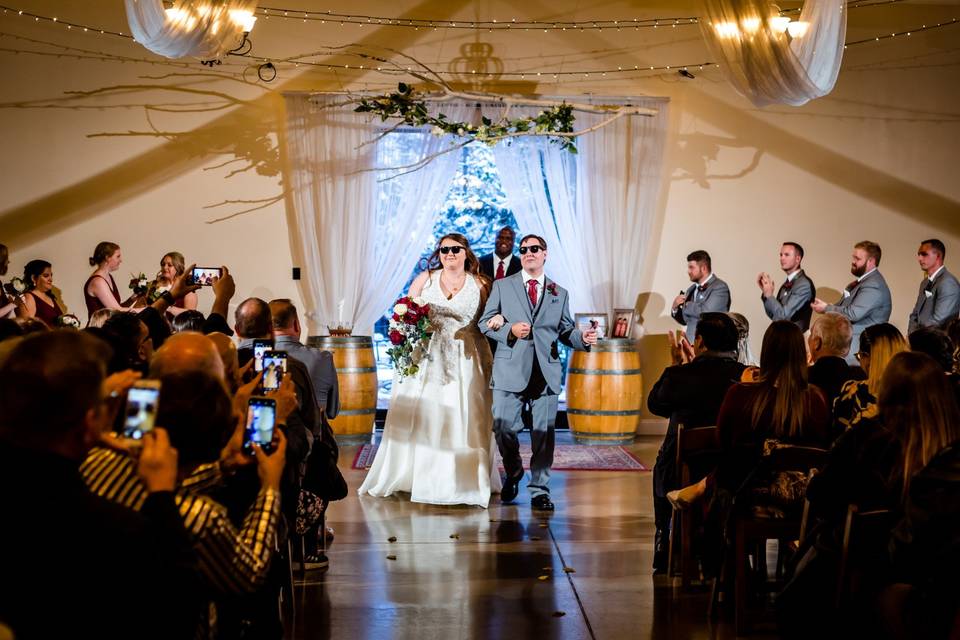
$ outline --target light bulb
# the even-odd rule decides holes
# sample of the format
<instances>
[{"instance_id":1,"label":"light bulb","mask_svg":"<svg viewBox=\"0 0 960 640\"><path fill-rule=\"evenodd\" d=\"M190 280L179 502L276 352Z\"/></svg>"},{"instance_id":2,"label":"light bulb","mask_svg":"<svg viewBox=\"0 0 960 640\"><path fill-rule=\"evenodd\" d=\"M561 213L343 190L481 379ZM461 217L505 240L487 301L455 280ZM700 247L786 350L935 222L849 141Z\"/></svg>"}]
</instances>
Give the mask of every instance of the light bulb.
<instances>
[{"instance_id":1,"label":"light bulb","mask_svg":"<svg viewBox=\"0 0 960 640\"><path fill-rule=\"evenodd\" d=\"M714 26L718 36L722 38L731 38L739 36L739 29L736 23L730 22L716 23Z\"/></svg>"},{"instance_id":2,"label":"light bulb","mask_svg":"<svg viewBox=\"0 0 960 640\"><path fill-rule=\"evenodd\" d=\"M230 11L230 17L233 22L242 28L244 32L251 32L258 18L250 11L234 9Z\"/></svg>"},{"instance_id":3,"label":"light bulb","mask_svg":"<svg viewBox=\"0 0 960 640\"><path fill-rule=\"evenodd\" d=\"M752 17L750 18L746 18L741 21L742 26L744 31L748 33L753 33L759 30L761 23L760 18L756 17Z\"/></svg>"}]
</instances>

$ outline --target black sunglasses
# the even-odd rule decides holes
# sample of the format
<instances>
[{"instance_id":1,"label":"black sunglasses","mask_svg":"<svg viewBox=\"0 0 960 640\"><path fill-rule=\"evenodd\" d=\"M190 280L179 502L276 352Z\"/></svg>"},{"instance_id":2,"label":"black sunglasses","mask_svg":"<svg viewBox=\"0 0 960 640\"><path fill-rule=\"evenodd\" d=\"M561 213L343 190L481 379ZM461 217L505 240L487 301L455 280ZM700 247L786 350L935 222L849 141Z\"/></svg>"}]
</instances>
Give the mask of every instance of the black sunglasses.
<instances>
[{"instance_id":1,"label":"black sunglasses","mask_svg":"<svg viewBox=\"0 0 960 640\"><path fill-rule=\"evenodd\" d=\"M535 254L541 251L545 251L545 248L539 245L530 245L532 246L520 247L518 252L522 255L525 254L529 251Z\"/></svg>"},{"instance_id":2,"label":"black sunglasses","mask_svg":"<svg viewBox=\"0 0 960 640\"><path fill-rule=\"evenodd\" d=\"M460 246L446 246L439 249L440 253L446 255L451 252L455 255L459 254L464 248Z\"/></svg>"}]
</instances>

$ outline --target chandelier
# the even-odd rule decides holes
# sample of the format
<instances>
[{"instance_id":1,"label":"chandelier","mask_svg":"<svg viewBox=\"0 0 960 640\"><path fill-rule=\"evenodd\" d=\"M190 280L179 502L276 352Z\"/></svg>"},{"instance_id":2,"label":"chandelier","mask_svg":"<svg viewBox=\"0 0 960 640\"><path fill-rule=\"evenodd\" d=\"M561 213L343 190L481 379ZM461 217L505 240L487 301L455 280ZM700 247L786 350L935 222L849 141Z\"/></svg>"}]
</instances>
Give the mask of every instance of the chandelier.
<instances>
[{"instance_id":1,"label":"chandelier","mask_svg":"<svg viewBox=\"0 0 960 640\"><path fill-rule=\"evenodd\" d=\"M169 58L195 57L204 60L216 60L248 43L247 37L257 19L254 14L258 0L126 0L127 17L131 32L137 42L156 54Z\"/></svg>"}]
</instances>

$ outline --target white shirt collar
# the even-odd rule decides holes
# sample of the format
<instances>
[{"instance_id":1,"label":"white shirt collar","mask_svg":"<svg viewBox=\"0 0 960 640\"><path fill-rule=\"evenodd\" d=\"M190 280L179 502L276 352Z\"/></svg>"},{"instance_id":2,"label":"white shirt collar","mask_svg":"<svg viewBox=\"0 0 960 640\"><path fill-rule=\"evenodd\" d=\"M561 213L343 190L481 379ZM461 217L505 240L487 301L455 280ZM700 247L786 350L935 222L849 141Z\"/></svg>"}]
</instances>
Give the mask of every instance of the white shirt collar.
<instances>
[{"instance_id":1,"label":"white shirt collar","mask_svg":"<svg viewBox=\"0 0 960 640\"><path fill-rule=\"evenodd\" d=\"M504 269L507 269L512 261L513 255L511 254L504 258L499 257L498 255L494 254L494 261L495 267L501 263L504 265Z\"/></svg>"},{"instance_id":2,"label":"white shirt collar","mask_svg":"<svg viewBox=\"0 0 960 640\"><path fill-rule=\"evenodd\" d=\"M535 277L530 274L525 270L523 270L523 282L526 286L530 279L535 279L538 284L538 288L543 288L545 279L545 273L541 273L539 277Z\"/></svg>"},{"instance_id":3,"label":"white shirt collar","mask_svg":"<svg viewBox=\"0 0 960 640\"><path fill-rule=\"evenodd\" d=\"M933 282L940 273L945 267L945 265L941 265L932 275L928 276L928 280L929 282Z\"/></svg>"},{"instance_id":4,"label":"white shirt collar","mask_svg":"<svg viewBox=\"0 0 960 640\"><path fill-rule=\"evenodd\" d=\"M802 269L798 269L786 277L786 282L791 282L801 273Z\"/></svg>"},{"instance_id":5,"label":"white shirt collar","mask_svg":"<svg viewBox=\"0 0 960 640\"><path fill-rule=\"evenodd\" d=\"M696 286L701 288L706 286L714 277L714 274L711 272L708 276L708 278L701 284L697 284Z\"/></svg>"},{"instance_id":6,"label":"white shirt collar","mask_svg":"<svg viewBox=\"0 0 960 640\"><path fill-rule=\"evenodd\" d=\"M867 277L876 271L877 271L877 268L874 268L858 278L857 282L861 282Z\"/></svg>"}]
</instances>

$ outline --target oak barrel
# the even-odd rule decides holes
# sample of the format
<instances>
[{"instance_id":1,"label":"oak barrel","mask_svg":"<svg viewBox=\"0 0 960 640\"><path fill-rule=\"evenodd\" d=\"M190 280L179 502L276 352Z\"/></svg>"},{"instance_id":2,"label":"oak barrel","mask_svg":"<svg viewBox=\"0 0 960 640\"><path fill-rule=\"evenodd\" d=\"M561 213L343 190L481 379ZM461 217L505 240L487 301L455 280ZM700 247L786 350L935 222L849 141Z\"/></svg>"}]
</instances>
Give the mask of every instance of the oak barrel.
<instances>
[{"instance_id":1,"label":"oak barrel","mask_svg":"<svg viewBox=\"0 0 960 640\"><path fill-rule=\"evenodd\" d=\"M593 346L590 352L573 351L568 366L566 387L567 391L567 414L569 426L576 441L583 444L627 444L634 440L639 422L643 398L642 377L637 343L629 339L605 339Z\"/></svg>"},{"instance_id":2,"label":"oak barrel","mask_svg":"<svg viewBox=\"0 0 960 640\"><path fill-rule=\"evenodd\" d=\"M307 342L309 346L332 352L338 379L341 404L340 413L330 423L338 442L342 444L358 444L369 442L374 428L377 404L378 387L377 370L373 347L373 342L371 336L310 336Z\"/></svg>"}]
</instances>

